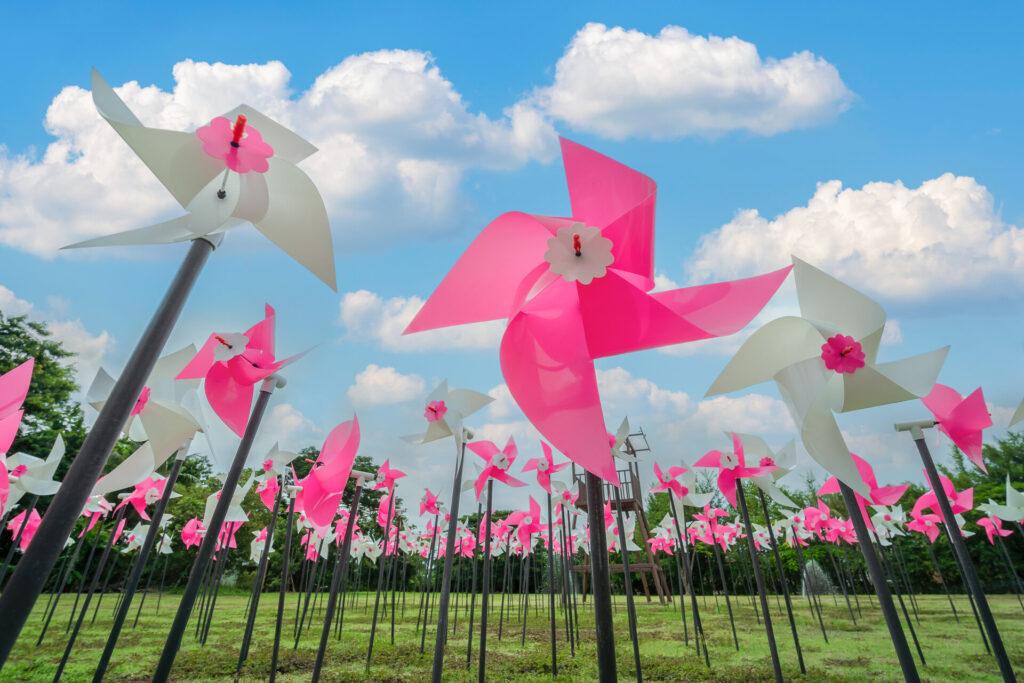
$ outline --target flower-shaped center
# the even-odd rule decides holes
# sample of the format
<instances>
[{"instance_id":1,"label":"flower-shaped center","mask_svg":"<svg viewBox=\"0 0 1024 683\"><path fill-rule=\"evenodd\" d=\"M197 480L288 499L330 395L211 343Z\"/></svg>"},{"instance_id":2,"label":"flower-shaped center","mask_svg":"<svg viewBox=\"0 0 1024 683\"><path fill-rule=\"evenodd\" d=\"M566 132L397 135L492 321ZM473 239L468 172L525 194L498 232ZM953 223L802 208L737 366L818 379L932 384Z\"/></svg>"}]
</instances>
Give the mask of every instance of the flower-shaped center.
<instances>
[{"instance_id":1,"label":"flower-shaped center","mask_svg":"<svg viewBox=\"0 0 1024 683\"><path fill-rule=\"evenodd\" d=\"M511 464L507 455L502 452L500 452L494 456L491 461L491 465L501 470L507 470Z\"/></svg>"},{"instance_id":2,"label":"flower-shaped center","mask_svg":"<svg viewBox=\"0 0 1024 683\"><path fill-rule=\"evenodd\" d=\"M547 460L542 458L538 460L537 467L538 472L546 472L550 469L550 465Z\"/></svg>"},{"instance_id":3,"label":"flower-shaped center","mask_svg":"<svg viewBox=\"0 0 1024 683\"><path fill-rule=\"evenodd\" d=\"M245 334L239 333L228 333L223 335L213 335L218 344L214 349L214 359L219 362L226 362L241 355L245 352L250 339Z\"/></svg>"},{"instance_id":4,"label":"flower-shaped center","mask_svg":"<svg viewBox=\"0 0 1024 683\"><path fill-rule=\"evenodd\" d=\"M588 285L596 278L603 277L614 260L612 253L612 242L601 235L600 229L576 222L559 230L556 235L548 240L548 249L544 256L550 267L551 272L561 276L568 281Z\"/></svg>"},{"instance_id":5,"label":"flower-shaped center","mask_svg":"<svg viewBox=\"0 0 1024 683\"><path fill-rule=\"evenodd\" d=\"M424 417L429 423L433 423L442 420L447 412L448 408L443 400L439 400L429 402L426 407L424 413Z\"/></svg>"},{"instance_id":6,"label":"flower-shaped center","mask_svg":"<svg viewBox=\"0 0 1024 683\"><path fill-rule=\"evenodd\" d=\"M827 368L841 374L846 373L851 374L865 366L865 354L861 344L851 336L837 334L827 340L821 347L822 352L821 357Z\"/></svg>"},{"instance_id":7,"label":"flower-shaped center","mask_svg":"<svg viewBox=\"0 0 1024 683\"><path fill-rule=\"evenodd\" d=\"M153 487L146 490L144 495L144 499L147 505L151 505L155 503L160 497L160 493L157 488Z\"/></svg>"},{"instance_id":8,"label":"flower-shaped center","mask_svg":"<svg viewBox=\"0 0 1024 683\"><path fill-rule=\"evenodd\" d=\"M887 522L891 522L892 520L892 515L890 514L886 514L883 516L883 520Z\"/></svg>"},{"instance_id":9,"label":"flower-shaped center","mask_svg":"<svg viewBox=\"0 0 1024 683\"><path fill-rule=\"evenodd\" d=\"M773 458L765 456L761 458L759 464L762 467L774 467L775 465Z\"/></svg>"},{"instance_id":10,"label":"flower-shaped center","mask_svg":"<svg viewBox=\"0 0 1024 683\"><path fill-rule=\"evenodd\" d=\"M720 461L722 468L732 470L739 466L739 460L735 453L727 452L722 454Z\"/></svg>"},{"instance_id":11,"label":"flower-shaped center","mask_svg":"<svg viewBox=\"0 0 1024 683\"><path fill-rule=\"evenodd\" d=\"M271 458L267 458L262 464L262 468L264 472L269 472L273 467L273 461Z\"/></svg>"},{"instance_id":12,"label":"flower-shaped center","mask_svg":"<svg viewBox=\"0 0 1024 683\"><path fill-rule=\"evenodd\" d=\"M375 481L378 483L383 483L387 477L386 473L382 470L378 470L375 476Z\"/></svg>"},{"instance_id":13,"label":"flower-shaped center","mask_svg":"<svg viewBox=\"0 0 1024 683\"><path fill-rule=\"evenodd\" d=\"M680 484L680 495L686 497L689 493L689 488L684 485Z\"/></svg>"},{"instance_id":14,"label":"flower-shaped center","mask_svg":"<svg viewBox=\"0 0 1024 683\"><path fill-rule=\"evenodd\" d=\"M226 117L218 117L196 131L196 135L202 143L202 149L209 156L222 160L227 168L240 174L250 172L265 173L269 168L268 160L274 153L273 148L265 142L257 129L247 124L245 115L239 115L233 125Z\"/></svg>"},{"instance_id":15,"label":"flower-shaped center","mask_svg":"<svg viewBox=\"0 0 1024 683\"><path fill-rule=\"evenodd\" d=\"M28 470L27 465L21 464L11 470L9 474L9 478L18 478L24 474Z\"/></svg>"},{"instance_id":16,"label":"flower-shaped center","mask_svg":"<svg viewBox=\"0 0 1024 683\"><path fill-rule=\"evenodd\" d=\"M144 386L137 400L134 405L130 415L133 416L140 414L147 404L151 394L151 390L148 386Z\"/></svg>"}]
</instances>

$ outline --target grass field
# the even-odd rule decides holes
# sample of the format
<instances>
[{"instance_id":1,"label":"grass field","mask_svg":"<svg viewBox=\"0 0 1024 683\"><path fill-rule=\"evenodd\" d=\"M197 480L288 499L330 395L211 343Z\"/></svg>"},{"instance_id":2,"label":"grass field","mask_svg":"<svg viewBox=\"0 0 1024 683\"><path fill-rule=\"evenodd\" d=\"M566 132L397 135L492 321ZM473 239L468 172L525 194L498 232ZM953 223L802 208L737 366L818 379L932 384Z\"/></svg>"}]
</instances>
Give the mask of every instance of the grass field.
<instances>
[{"instance_id":1,"label":"grass field","mask_svg":"<svg viewBox=\"0 0 1024 683\"><path fill-rule=\"evenodd\" d=\"M771 667L763 628L757 621L749 598L742 596L734 602L741 651L734 650L724 600L699 598L711 659L710 670L683 641L678 605L671 607L639 601L638 616L643 672L645 681L771 681ZM823 608L830 643L825 643L804 599L794 604L808 673L801 677L787 620L774 596L770 600L786 680L799 681L875 681L902 680L884 624L872 598L859 596L862 612L853 623L842 598L824 597ZM423 681L429 679L433 633L427 636L427 653L421 655L415 627L419 596L409 593L404 614L398 611L394 646L390 642L390 622L379 628L372 666L367 674L365 664L372 605L364 607L365 594L347 608L342 641L331 640L322 681ZM919 596L920 624L914 623L928 664L919 668L926 681L998 681L997 665L985 652L966 599L957 599L960 621L955 620L944 596ZM176 663L174 681L232 681L242 634L247 596L227 592L219 597L215 619L205 647L200 647L189 630ZM493 611L488 646L488 679L495 681L551 681L547 614L531 609L527 623L525 647L521 645L521 623L506 623L502 640L497 638L498 614ZM136 629L125 629L107 677L109 681L147 681L160 652L178 597L165 594L159 614L151 596ZM1 681L50 681L62 652L71 600L64 599L45 642L36 648L44 599L25 629L17 650L0 676ZM580 605L582 644L572 658L562 622L558 622L559 681L596 681L593 622L589 606ZM294 599L290 594L277 681L309 681L319 635L319 624L304 634L297 649L293 649ZM107 595L95 624L82 632L63 681L89 681L109 629L115 599ZM238 680L258 681L267 679L277 597L267 593L261 603L252 652ZM1014 596L993 596L991 603L1016 670L1024 673L1024 614ZM449 639L446 681L475 681L476 659L470 672L466 670L468 611L462 597L456 631ZM633 661L623 597L617 596L615 622L620 680L633 680ZM547 596L534 596L541 611Z\"/></svg>"}]
</instances>

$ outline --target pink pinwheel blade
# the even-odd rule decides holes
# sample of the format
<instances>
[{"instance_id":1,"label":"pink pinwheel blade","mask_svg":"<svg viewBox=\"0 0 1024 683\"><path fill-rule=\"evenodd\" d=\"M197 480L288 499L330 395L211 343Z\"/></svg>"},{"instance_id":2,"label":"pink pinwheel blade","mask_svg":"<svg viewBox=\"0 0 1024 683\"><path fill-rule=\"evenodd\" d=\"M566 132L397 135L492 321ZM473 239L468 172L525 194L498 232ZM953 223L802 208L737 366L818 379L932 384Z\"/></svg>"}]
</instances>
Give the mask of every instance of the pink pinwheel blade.
<instances>
[{"instance_id":1,"label":"pink pinwheel blade","mask_svg":"<svg viewBox=\"0 0 1024 683\"><path fill-rule=\"evenodd\" d=\"M0 418L0 455L7 453L15 439L23 417L24 411L17 410L4 417Z\"/></svg>"},{"instance_id":2,"label":"pink pinwheel blade","mask_svg":"<svg viewBox=\"0 0 1024 683\"><path fill-rule=\"evenodd\" d=\"M177 380L190 379L200 379L205 378L210 369L216 362L215 355L216 349L223 344L218 340L224 336L220 334L216 333L210 335L207 340L195 355L176 377Z\"/></svg>"},{"instance_id":3,"label":"pink pinwheel blade","mask_svg":"<svg viewBox=\"0 0 1024 683\"><path fill-rule=\"evenodd\" d=\"M269 304L265 304L265 318L251 327L244 335L250 340L246 349L257 349L272 357L276 354L275 341L275 331L276 313L273 307Z\"/></svg>"},{"instance_id":4,"label":"pink pinwheel blade","mask_svg":"<svg viewBox=\"0 0 1024 683\"><path fill-rule=\"evenodd\" d=\"M588 471L612 482L616 475L602 412L593 362L588 353L581 317L575 305L576 288L563 280L551 285L530 302L511 320L502 340L500 353L502 370L512 395L533 425L561 452Z\"/></svg>"},{"instance_id":5,"label":"pink pinwheel blade","mask_svg":"<svg viewBox=\"0 0 1024 683\"><path fill-rule=\"evenodd\" d=\"M541 264L552 232L536 217L517 212L511 212L502 215L485 227L452 268L404 331L405 334L454 325L507 318L510 314L517 292L524 277Z\"/></svg>"},{"instance_id":6,"label":"pink pinwheel blade","mask_svg":"<svg viewBox=\"0 0 1024 683\"><path fill-rule=\"evenodd\" d=\"M209 369L204 384L204 390L208 401L212 409L228 427L240 437L244 434L252 404L254 389L254 385L237 382L228 367L222 363L216 363Z\"/></svg>"},{"instance_id":7,"label":"pink pinwheel blade","mask_svg":"<svg viewBox=\"0 0 1024 683\"><path fill-rule=\"evenodd\" d=\"M14 368L0 376L0 417L5 417L18 410L26 398L31 381L34 365L34 358L30 358Z\"/></svg>"}]
</instances>

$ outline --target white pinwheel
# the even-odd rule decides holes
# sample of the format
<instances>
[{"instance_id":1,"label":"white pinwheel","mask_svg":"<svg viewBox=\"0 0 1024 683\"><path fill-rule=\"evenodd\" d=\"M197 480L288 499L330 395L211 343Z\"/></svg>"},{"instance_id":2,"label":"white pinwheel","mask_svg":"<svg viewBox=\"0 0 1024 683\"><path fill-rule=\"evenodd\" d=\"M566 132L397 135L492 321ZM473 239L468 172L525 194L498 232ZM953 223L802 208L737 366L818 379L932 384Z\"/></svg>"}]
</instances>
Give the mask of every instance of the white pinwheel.
<instances>
[{"instance_id":1,"label":"white pinwheel","mask_svg":"<svg viewBox=\"0 0 1024 683\"><path fill-rule=\"evenodd\" d=\"M614 435L608 435L611 442L611 452L614 457L625 462L635 462L638 460L637 456L633 453L628 440L630 433L630 427L628 417L624 417Z\"/></svg>"},{"instance_id":2,"label":"white pinwheel","mask_svg":"<svg viewBox=\"0 0 1024 683\"><path fill-rule=\"evenodd\" d=\"M1008 473L1006 479L1006 493L1005 504L1001 505L990 499L985 503L978 505L978 509L987 515L996 517L1004 521L1015 523L1024 521L1024 493L1017 491L1012 485Z\"/></svg>"},{"instance_id":3,"label":"white pinwheel","mask_svg":"<svg viewBox=\"0 0 1024 683\"><path fill-rule=\"evenodd\" d=\"M173 553L172 539L170 535L162 533L158 541L156 548L158 553L168 555Z\"/></svg>"},{"instance_id":4,"label":"white pinwheel","mask_svg":"<svg viewBox=\"0 0 1024 683\"><path fill-rule=\"evenodd\" d=\"M48 496L56 493L60 486L60 482L54 481L53 478L65 453L65 444L62 435L58 434L48 456L43 459L18 451L6 458L10 488L7 504L8 509L12 509L17 502L26 494L41 496Z\"/></svg>"},{"instance_id":5,"label":"white pinwheel","mask_svg":"<svg viewBox=\"0 0 1024 683\"><path fill-rule=\"evenodd\" d=\"M152 370L124 428L124 435L135 441L148 442L154 459L150 470L144 471L141 459L119 467L137 472L140 480L147 476L180 449L184 443L202 429L199 419L183 403L199 386L200 380L179 380L175 379L197 352L196 347L192 344L158 359ZM105 369L100 368L87 393L86 400L96 411L101 411L114 387L116 381Z\"/></svg>"},{"instance_id":6,"label":"white pinwheel","mask_svg":"<svg viewBox=\"0 0 1024 683\"><path fill-rule=\"evenodd\" d=\"M248 515L242 508L242 503L255 481L255 476L249 476L244 484L236 487L232 495L223 523L225 525L233 523L241 524L248 521ZM222 491L218 490L208 496L206 503L202 525L209 530L213 514Z\"/></svg>"},{"instance_id":7,"label":"white pinwheel","mask_svg":"<svg viewBox=\"0 0 1024 683\"><path fill-rule=\"evenodd\" d=\"M774 379L800 432L803 444L813 459L847 485L867 496L869 490L860 477L833 413L846 412L924 397L929 393L944 362L949 347L896 361L879 364L876 360L885 324L885 312L875 301L794 256L794 271L801 316L786 316L767 323L748 338L708 390L708 396L735 391Z\"/></svg>"},{"instance_id":8,"label":"white pinwheel","mask_svg":"<svg viewBox=\"0 0 1024 683\"><path fill-rule=\"evenodd\" d=\"M443 380L431 393L427 398L424 412L424 416L428 424L427 431L421 434L406 436L405 440L414 443L426 443L453 436L460 449L465 437L463 423L465 419L493 401L493 397L468 389L449 389L447 380Z\"/></svg>"},{"instance_id":9,"label":"white pinwheel","mask_svg":"<svg viewBox=\"0 0 1024 683\"><path fill-rule=\"evenodd\" d=\"M126 546L123 552L133 552L140 549L143 545L149 530L150 525L142 522L137 522L135 526L125 532L124 537L126 541Z\"/></svg>"},{"instance_id":10,"label":"white pinwheel","mask_svg":"<svg viewBox=\"0 0 1024 683\"><path fill-rule=\"evenodd\" d=\"M893 537L906 535L904 529L906 522L906 516L903 507L897 504L892 506L878 505L872 505L873 512L871 516L871 524L880 543L884 546L890 545Z\"/></svg>"},{"instance_id":11,"label":"white pinwheel","mask_svg":"<svg viewBox=\"0 0 1024 683\"><path fill-rule=\"evenodd\" d=\"M216 235L248 223L333 289L336 287L333 244L325 205L313 181L295 165L317 151L313 145L248 105L241 105L193 133L145 127L95 68L92 74L92 97L97 110L186 211L186 215L161 223L76 243L69 248L173 243ZM248 153L246 148L259 146L267 157L255 166L237 164L240 157ZM225 133L225 140L209 140L209 134Z\"/></svg>"}]
</instances>

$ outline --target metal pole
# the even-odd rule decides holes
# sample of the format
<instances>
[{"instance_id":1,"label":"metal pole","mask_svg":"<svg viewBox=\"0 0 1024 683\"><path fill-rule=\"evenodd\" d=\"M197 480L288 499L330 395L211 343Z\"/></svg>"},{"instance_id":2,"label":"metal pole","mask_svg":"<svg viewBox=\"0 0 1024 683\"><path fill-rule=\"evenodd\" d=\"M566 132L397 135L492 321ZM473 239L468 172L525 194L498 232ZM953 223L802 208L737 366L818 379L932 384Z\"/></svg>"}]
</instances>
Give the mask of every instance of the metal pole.
<instances>
[{"instance_id":1,"label":"metal pole","mask_svg":"<svg viewBox=\"0 0 1024 683\"><path fill-rule=\"evenodd\" d=\"M386 523L383 535L383 541L384 553L379 562L375 600L367 653L365 669L368 673L371 663L380 603L380 598L384 577L384 566L388 561L389 535L394 507L395 491L393 487L390 492L386 517ZM397 552L398 539L396 535L395 551Z\"/></svg>"},{"instance_id":2,"label":"metal pole","mask_svg":"<svg viewBox=\"0 0 1024 683\"><path fill-rule=\"evenodd\" d=\"M797 630L789 591L781 558L778 549L775 534L770 520L768 504L763 490L758 487L758 492L765 519L768 532L783 594L789 622L797 653L801 673L806 675L806 670Z\"/></svg>"},{"instance_id":3,"label":"metal pole","mask_svg":"<svg viewBox=\"0 0 1024 683\"><path fill-rule=\"evenodd\" d=\"M129 609L147 560L161 532L160 524L167 505L188 450L188 444L180 449L165 483L163 492L155 508L145 540L122 590L123 596L114 619L109 636L93 677L94 683L101 683L108 667Z\"/></svg>"},{"instance_id":4,"label":"metal pole","mask_svg":"<svg viewBox=\"0 0 1024 683\"><path fill-rule=\"evenodd\" d=\"M292 485L289 492L289 506L286 524L286 532L284 546L282 552L282 566L275 627L275 635L272 650L269 680L272 683L276 680L277 666L283 617L286 600L287 585L289 577L289 571L291 544L293 533L295 505L296 493L302 488Z\"/></svg>"},{"instance_id":5,"label":"metal pole","mask_svg":"<svg viewBox=\"0 0 1024 683\"><path fill-rule=\"evenodd\" d=\"M236 669L236 673L240 671L247 658L260 600L264 585L269 562L269 556L284 489L284 475L282 475L282 482L276 496L270 521L267 530L267 534L253 586L242 644Z\"/></svg>"},{"instance_id":6,"label":"metal pole","mask_svg":"<svg viewBox=\"0 0 1024 683\"><path fill-rule=\"evenodd\" d=\"M6 662L30 613L80 514L124 426L206 260L222 237L213 236L195 239L169 288L134 350L97 419L64 477L60 489L54 496L37 530L33 544L27 549L0 598L0 614L4 615L3 626L0 630L0 668Z\"/></svg>"},{"instance_id":7,"label":"metal pole","mask_svg":"<svg viewBox=\"0 0 1024 683\"><path fill-rule=\"evenodd\" d=\"M205 572L214 552L223 523L266 408L274 389L285 386L284 378L271 374L263 383L232 463L225 479L221 494L210 520L210 525L201 543L197 557L193 566L160 658L153 676L154 683L164 683L168 680L195 602Z\"/></svg>"},{"instance_id":8,"label":"metal pole","mask_svg":"<svg viewBox=\"0 0 1024 683\"><path fill-rule=\"evenodd\" d=\"M592 585L595 622L595 630L599 679L600 683L615 683L617 679L617 669L611 601L611 590L609 573L606 537L603 512L603 483L599 477L587 471L586 476L587 502L590 533Z\"/></svg>"},{"instance_id":9,"label":"metal pole","mask_svg":"<svg viewBox=\"0 0 1024 683\"><path fill-rule=\"evenodd\" d=\"M11 545L4 559L3 565L0 568L0 586L2 586L12 562L15 551L18 547L24 531L28 523L31 513L34 509L39 497L38 495L33 495L29 500L24 509L24 516L16 534L12 538Z\"/></svg>"},{"instance_id":10,"label":"metal pole","mask_svg":"<svg viewBox=\"0 0 1024 683\"><path fill-rule=\"evenodd\" d=\"M493 479L489 478L487 483L486 522L485 526L484 555L481 616L480 629L480 651L478 667L478 683L484 683L485 679L487 629L489 593L491 566L491 522Z\"/></svg>"},{"instance_id":11,"label":"metal pole","mask_svg":"<svg viewBox=\"0 0 1024 683\"><path fill-rule=\"evenodd\" d=\"M747 546L750 556L763 616L763 620L770 651L774 676L777 683L782 683L783 679L779 657L763 577L754 542L754 534L745 499L742 481L736 485L736 495L747 536Z\"/></svg>"},{"instance_id":12,"label":"metal pole","mask_svg":"<svg viewBox=\"0 0 1024 683\"><path fill-rule=\"evenodd\" d=\"M550 626L552 675L557 676L558 670L557 666L556 645L556 622L554 588L554 560L553 545L554 545L551 492L548 492L547 499L548 525L549 534L548 539L548 570L549 592Z\"/></svg>"},{"instance_id":13,"label":"metal pole","mask_svg":"<svg viewBox=\"0 0 1024 683\"><path fill-rule=\"evenodd\" d=\"M633 651L635 671L635 676L637 683L642 683L643 679L638 640L636 611L633 597L632 580L628 550L626 546L627 540L625 535L621 501L617 485L612 487L617 508L617 521L620 551L623 562L625 595L626 594L628 622ZM552 614L552 639L554 630L553 613ZM550 513L550 496L549 498L549 515ZM552 613L553 611L553 595L552 597Z\"/></svg>"},{"instance_id":14,"label":"metal pole","mask_svg":"<svg viewBox=\"0 0 1024 683\"><path fill-rule=\"evenodd\" d=\"M448 614L450 595L452 568L455 551L455 546L465 451L465 444L463 440L457 456L457 464L454 478L449 527L447 532L445 557L442 578L437 627L435 637L435 644L432 668L432 683L440 683L442 678L445 642L447 638Z\"/></svg>"}]
</instances>

